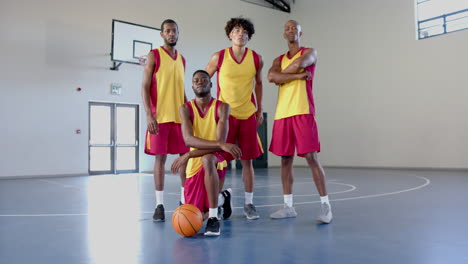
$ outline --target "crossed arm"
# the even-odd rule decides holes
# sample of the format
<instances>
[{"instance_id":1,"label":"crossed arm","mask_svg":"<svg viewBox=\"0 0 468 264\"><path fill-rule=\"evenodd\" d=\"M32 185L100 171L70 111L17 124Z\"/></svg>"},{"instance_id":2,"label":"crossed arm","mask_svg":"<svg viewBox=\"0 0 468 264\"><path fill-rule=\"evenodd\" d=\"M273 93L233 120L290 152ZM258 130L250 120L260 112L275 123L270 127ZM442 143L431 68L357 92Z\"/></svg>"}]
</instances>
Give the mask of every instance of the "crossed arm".
<instances>
[{"instance_id":1,"label":"crossed arm","mask_svg":"<svg viewBox=\"0 0 468 264\"><path fill-rule=\"evenodd\" d=\"M222 103L218 108L218 113L219 119L216 130L217 139L214 141L204 139L194 136L193 129L193 125L191 121L188 108L185 104L180 107L180 114L182 121L182 135L187 146L197 148L181 156L174 161L171 167L172 172L174 173L178 172L181 167L187 163L190 158L199 157L213 152L222 151L230 153L234 158L238 159L242 154L238 146L234 144L226 143L227 134L229 125L228 120L230 109L228 104Z\"/></svg>"},{"instance_id":2,"label":"crossed arm","mask_svg":"<svg viewBox=\"0 0 468 264\"><path fill-rule=\"evenodd\" d=\"M308 80L312 77L309 72L302 70L315 63L317 59L317 53L315 49L307 49L301 56L296 59L287 67L283 70L281 70L281 62L278 57L274 60L272 65L268 73L268 80L278 85L279 85L295 80Z\"/></svg>"}]
</instances>

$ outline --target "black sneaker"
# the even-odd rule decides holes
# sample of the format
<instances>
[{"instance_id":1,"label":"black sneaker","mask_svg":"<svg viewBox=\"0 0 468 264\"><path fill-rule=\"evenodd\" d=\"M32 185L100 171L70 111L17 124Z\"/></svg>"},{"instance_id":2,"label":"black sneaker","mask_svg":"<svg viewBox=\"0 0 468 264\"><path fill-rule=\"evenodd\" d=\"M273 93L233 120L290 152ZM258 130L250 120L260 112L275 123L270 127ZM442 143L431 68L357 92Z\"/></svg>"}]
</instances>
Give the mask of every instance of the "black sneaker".
<instances>
[{"instance_id":1,"label":"black sneaker","mask_svg":"<svg viewBox=\"0 0 468 264\"><path fill-rule=\"evenodd\" d=\"M218 220L217 217L210 217L212 218L208 218L205 231L204 234L206 236L219 236L220 234L220 225Z\"/></svg>"},{"instance_id":2,"label":"black sneaker","mask_svg":"<svg viewBox=\"0 0 468 264\"><path fill-rule=\"evenodd\" d=\"M232 212L232 201L231 196L232 192L231 188L229 188L220 193L222 194L224 198L224 202L222 206L223 210L223 219L227 219L231 216Z\"/></svg>"},{"instance_id":3,"label":"black sneaker","mask_svg":"<svg viewBox=\"0 0 468 264\"><path fill-rule=\"evenodd\" d=\"M161 221L165 221L165 213L164 206L161 204L159 204L156 208L153 217L153 221L159 222Z\"/></svg>"}]
</instances>

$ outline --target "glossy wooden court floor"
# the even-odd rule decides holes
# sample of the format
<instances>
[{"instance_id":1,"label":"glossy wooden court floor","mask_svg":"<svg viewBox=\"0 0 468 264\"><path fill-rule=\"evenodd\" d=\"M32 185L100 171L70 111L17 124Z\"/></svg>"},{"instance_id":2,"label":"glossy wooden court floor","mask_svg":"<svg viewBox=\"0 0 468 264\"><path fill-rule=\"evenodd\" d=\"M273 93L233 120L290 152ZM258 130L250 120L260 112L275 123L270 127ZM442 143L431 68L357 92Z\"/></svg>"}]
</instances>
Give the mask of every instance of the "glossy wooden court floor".
<instances>
[{"instance_id":1,"label":"glossy wooden court floor","mask_svg":"<svg viewBox=\"0 0 468 264\"><path fill-rule=\"evenodd\" d=\"M152 176L147 174L108 175L87 177L64 177L0 180L0 264L33 263L61 264L90 263L213 263L376 263L468 263L468 171L358 169L326 168L328 189L335 221L328 225L319 225L314 221L319 205L319 199L308 168L295 168L295 206L298 213L298 218L277 220L270 219L268 215L281 207L283 202L278 168L256 170L254 202L260 215L260 220L246 220L241 210L244 200L240 171L233 170L228 174L225 186L233 188L235 209L232 218L221 222L221 237L204 237L201 230L199 235L189 238L180 237L172 228L170 220L158 224L151 220L155 201ZM173 210L178 206L179 196L178 177L170 174L166 178L166 193L165 198L166 218L170 219Z\"/></svg>"}]
</instances>

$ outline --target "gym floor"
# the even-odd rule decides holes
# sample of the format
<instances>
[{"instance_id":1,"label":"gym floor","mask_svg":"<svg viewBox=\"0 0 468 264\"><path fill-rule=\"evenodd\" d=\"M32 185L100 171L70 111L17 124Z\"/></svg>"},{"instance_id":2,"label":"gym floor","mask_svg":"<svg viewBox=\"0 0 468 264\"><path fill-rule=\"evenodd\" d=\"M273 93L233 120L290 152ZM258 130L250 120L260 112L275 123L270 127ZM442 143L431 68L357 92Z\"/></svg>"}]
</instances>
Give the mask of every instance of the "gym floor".
<instances>
[{"instance_id":1,"label":"gym floor","mask_svg":"<svg viewBox=\"0 0 468 264\"><path fill-rule=\"evenodd\" d=\"M314 220L319 208L319 199L308 168L295 168L294 201L298 218L275 220L269 218L269 214L280 208L283 202L279 168L256 169L254 202L260 215L259 220L246 220L241 209L244 201L243 185L239 169L228 172L225 185L233 189L235 210L230 220L221 220L221 237L203 237L204 225L197 236L186 238L182 237L173 230L170 219L173 211L178 205L180 188L178 176L166 175L165 199L166 222L152 222L155 200L153 178L148 174L135 174L0 180L0 263L49 263L73 264L78 263L261 263L413 263L429 264L436 263L468 263L468 210L466 204L468 200L468 171L442 170L402 170L325 168L334 219L330 225L318 225Z\"/></svg>"}]
</instances>

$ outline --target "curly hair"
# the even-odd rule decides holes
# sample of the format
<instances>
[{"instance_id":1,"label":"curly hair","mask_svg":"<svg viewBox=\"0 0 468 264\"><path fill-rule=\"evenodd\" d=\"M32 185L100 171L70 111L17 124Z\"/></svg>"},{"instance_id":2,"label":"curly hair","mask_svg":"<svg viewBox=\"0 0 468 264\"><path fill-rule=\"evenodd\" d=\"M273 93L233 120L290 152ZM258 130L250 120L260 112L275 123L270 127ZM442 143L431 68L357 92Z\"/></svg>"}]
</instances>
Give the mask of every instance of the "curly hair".
<instances>
[{"instance_id":1,"label":"curly hair","mask_svg":"<svg viewBox=\"0 0 468 264\"><path fill-rule=\"evenodd\" d=\"M248 19L240 17L235 17L237 18L231 18L227 23L225 27L225 31L228 38L230 34L235 27L241 27L248 32L248 36L249 40L250 40L255 31L253 23Z\"/></svg>"}]
</instances>

